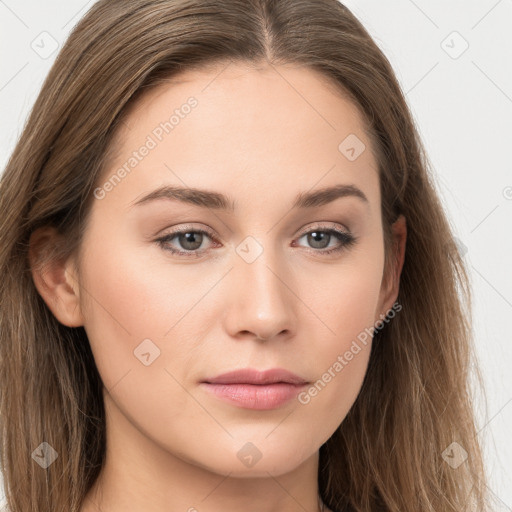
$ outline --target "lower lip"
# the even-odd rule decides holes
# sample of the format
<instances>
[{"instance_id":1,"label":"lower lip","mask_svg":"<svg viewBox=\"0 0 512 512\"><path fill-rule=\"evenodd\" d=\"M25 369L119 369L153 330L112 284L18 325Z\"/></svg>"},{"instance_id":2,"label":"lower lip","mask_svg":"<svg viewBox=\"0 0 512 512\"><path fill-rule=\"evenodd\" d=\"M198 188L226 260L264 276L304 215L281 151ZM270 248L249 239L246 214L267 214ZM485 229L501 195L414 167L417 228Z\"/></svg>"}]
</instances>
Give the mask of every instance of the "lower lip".
<instances>
[{"instance_id":1,"label":"lower lip","mask_svg":"<svg viewBox=\"0 0 512 512\"><path fill-rule=\"evenodd\" d=\"M219 398L243 408L257 410L268 410L278 408L296 397L300 391L306 384L277 383L265 385L243 384L222 384L200 383L205 389Z\"/></svg>"}]
</instances>

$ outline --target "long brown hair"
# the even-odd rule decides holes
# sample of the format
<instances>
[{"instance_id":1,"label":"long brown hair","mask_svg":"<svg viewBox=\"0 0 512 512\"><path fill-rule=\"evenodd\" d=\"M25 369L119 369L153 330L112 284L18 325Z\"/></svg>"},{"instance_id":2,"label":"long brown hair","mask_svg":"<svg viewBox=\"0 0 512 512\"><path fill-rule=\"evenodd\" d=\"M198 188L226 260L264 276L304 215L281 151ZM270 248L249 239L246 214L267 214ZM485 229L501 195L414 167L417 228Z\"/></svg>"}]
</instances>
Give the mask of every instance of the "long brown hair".
<instances>
[{"instance_id":1,"label":"long brown hair","mask_svg":"<svg viewBox=\"0 0 512 512\"><path fill-rule=\"evenodd\" d=\"M408 230L407 246L398 299L403 309L394 319L375 332L368 370L359 396L342 424L320 449L319 490L326 505L337 511L450 512L486 510L484 469L475 427L469 378L472 358L470 286L467 273L435 189L429 163L405 100L389 62L351 11L335 0L99 0L73 29L48 75L0 182L0 413L2 444L1 458L7 502L12 512L77 512L101 469L105 453L105 418L101 382L84 328L64 326L53 316L34 286L28 257L29 235L40 226L53 225L63 236L66 244L49 248L42 265L51 258L67 257L78 252L99 178L107 167L114 137L124 115L140 94L185 70L232 61L300 64L321 72L358 106L366 121L378 157L387 265L390 258L390 225L400 213L406 217ZM43 470L32 454L47 450L45 441L59 457ZM456 467L446 461L455 448L458 457L467 452L467 458Z\"/></svg>"}]
</instances>

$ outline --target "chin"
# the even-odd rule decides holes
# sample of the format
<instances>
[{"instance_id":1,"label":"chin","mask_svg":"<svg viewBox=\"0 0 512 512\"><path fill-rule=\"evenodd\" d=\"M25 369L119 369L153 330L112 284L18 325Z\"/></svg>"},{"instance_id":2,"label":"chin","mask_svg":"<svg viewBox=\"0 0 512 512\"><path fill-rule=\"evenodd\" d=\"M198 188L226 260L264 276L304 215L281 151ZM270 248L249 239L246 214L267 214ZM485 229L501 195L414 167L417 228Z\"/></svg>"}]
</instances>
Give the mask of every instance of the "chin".
<instances>
[{"instance_id":1,"label":"chin","mask_svg":"<svg viewBox=\"0 0 512 512\"><path fill-rule=\"evenodd\" d=\"M210 449L204 448L215 458L208 460L196 461L196 464L201 465L210 471L236 478L248 478L277 476L291 472L303 464L313 456L317 455L318 449L313 447L307 452L303 441L290 444L290 437L285 440L277 436L271 441L261 436L261 440L239 442L235 441L217 454L212 454ZM216 449L220 448L218 443ZM301 436L304 441L305 436Z\"/></svg>"}]
</instances>

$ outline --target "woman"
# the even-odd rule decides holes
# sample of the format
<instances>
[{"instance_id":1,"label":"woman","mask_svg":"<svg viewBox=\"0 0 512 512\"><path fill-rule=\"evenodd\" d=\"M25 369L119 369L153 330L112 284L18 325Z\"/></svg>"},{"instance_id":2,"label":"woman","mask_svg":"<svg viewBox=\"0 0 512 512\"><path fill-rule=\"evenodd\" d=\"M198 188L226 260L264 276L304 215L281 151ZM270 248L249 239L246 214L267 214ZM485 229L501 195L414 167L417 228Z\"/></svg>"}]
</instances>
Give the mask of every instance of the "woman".
<instances>
[{"instance_id":1,"label":"woman","mask_svg":"<svg viewBox=\"0 0 512 512\"><path fill-rule=\"evenodd\" d=\"M424 150L389 62L349 10L334 0L133 0L99 0L75 28L54 64L1 180L0 244L3 472L8 503L11 511L278 511L487 511L484 476L468 387L471 349L467 274L432 183Z\"/></svg>"}]
</instances>

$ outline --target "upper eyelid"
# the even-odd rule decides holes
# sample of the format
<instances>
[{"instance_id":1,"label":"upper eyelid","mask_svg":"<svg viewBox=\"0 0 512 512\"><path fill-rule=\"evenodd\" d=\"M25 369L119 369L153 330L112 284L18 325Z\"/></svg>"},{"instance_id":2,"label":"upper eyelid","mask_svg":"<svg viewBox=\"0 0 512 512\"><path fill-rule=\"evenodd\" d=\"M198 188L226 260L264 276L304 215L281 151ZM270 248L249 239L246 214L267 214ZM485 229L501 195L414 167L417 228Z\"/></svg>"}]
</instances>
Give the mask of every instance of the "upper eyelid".
<instances>
[{"instance_id":1,"label":"upper eyelid","mask_svg":"<svg viewBox=\"0 0 512 512\"><path fill-rule=\"evenodd\" d=\"M301 235L307 233L312 230L317 229L322 229L324 230L331 229L348 233L351 233L351 230L333 221L317 221L317 223L307 227L300 228L299 232ZM179 227L174 230L168 232L163 234L162 236L166 236L174 234L179 233L190 231L203 231L215 238L215 232L210 228L202 226L198 227L199 226L188 225L185 223L183 227Z\"/></svg>"}]
</instances>

